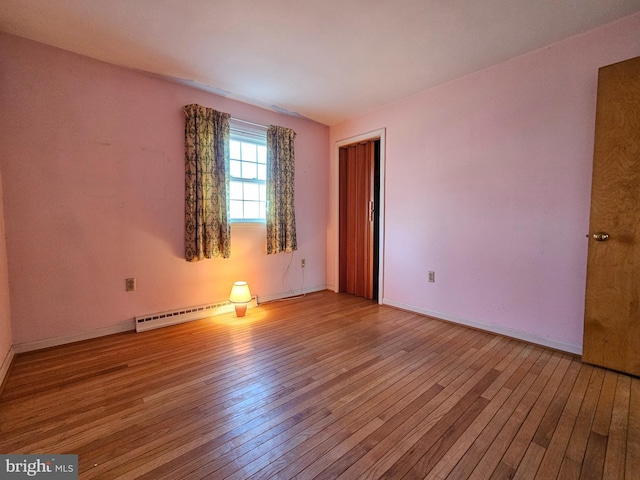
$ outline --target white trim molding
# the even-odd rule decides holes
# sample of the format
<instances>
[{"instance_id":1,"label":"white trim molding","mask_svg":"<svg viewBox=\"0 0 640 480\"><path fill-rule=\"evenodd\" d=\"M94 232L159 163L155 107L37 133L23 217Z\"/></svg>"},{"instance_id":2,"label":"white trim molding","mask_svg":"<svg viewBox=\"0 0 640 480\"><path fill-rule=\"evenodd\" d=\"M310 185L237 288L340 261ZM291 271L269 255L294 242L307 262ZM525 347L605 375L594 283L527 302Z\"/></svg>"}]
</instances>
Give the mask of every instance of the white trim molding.
<instances>
[{"instance_id":1,"label":"white trim molding","mask_svg":"<svg viewBox=\"0 0 640 480\"><path fill-rule=\"evenodd\" d=\"M412 305L405 304L384 298L383 304L405 310L429 316L438 319L466 326L520 340L531 343L577 355L582 355L582 346L578 345L568 344L522 331L475 321L462 318L451 315L420 308Z\"/></svg>"},{"instance_id":2,"label":"white trim molding","mask_svg":"<svg viewBox=\"0 0 640 480\"><path fill-rule=\"evenodd\" d=\"M11 351L18 353L23 353L42 349L66 344L90 339L130 331L135 333L135 318L128 321L115 325L80 333L56 337L18 344L13 346ZM327 290L327 285L312 287L287 293L285 292L273 295L257 296L256 299L258 306L262 302L266 302L314 292ZM4 370L0 370L1 375Z\"/></svg>"},{"instance_id":3,"label":"white trim molding","mask_svg":"<svg viewBox=\"0 0 640 480\"><path fill-rule=\"evenodd\" d=\"M381 304L384 295L384 247L385 215L385 196L386 128L381 128L366 133L336 141L335 145L333 167L335 173L333 185L334 192L333 213L333 217L336 223L334 229L335 233L334 240L335 244L334 275L335 283L333 292L338 293L339 285L339 199L339 151L340 147L368 140L380 140L380 162L379 221L378 254L378 303Z\"/></svg>"},{"instance_id":4,"label":"white trim molding","mask_svg":"<svg viewBox=\"0 0 640 480\"><path fill-rule=\"evenodd\" d=\"M295 298L299 296L304 295L308 293L312 293L326 290L330 289L325 285L323 286L319 286L306 288L290 292L268 295L262 295L258 296L258 306L262 303L272 302L270 301L284 300L290 298Z\"/></svg>"},{"instance_id":5,"label":"white trim molding","mask_svg":"<svg viewBox=\"0 0 640 480\"><path fill-rule=\"evenodd\" d=\"M18 344L14 346L16 353L23 353L61 345L99 337L119 333L130 331L135 331L135 324L133 319L126 322L111 326L80 333L56 337Z\"/></svg>"},{"instance_id":6,"label":"white trim molding","mask_svg":"<svg viewBox=\"0 0 640 480\"><path fill-rule=\"evenodd\" d=\"M2 364L0 364L0 386L2 385L6 378L11 366L14 357L16 352L13 346L11 346L8 351L3 360Z\"/></svg>"}]
</instances>

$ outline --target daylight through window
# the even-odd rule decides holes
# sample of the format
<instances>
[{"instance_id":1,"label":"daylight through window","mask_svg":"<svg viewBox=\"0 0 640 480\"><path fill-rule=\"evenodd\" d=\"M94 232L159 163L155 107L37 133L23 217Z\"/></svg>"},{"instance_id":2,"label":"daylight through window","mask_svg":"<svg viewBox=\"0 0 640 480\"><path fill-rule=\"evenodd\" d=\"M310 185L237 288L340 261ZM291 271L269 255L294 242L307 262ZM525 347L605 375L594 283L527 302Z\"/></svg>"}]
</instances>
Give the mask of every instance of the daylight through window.
<instances>
[{"instance_id":1,"label":"daylight through window","mask_svg":"<svg viewBox=\"0 0 640 480\"><path fill-rule=\"evenodd\" d=\"M230 221L235 222L264 222L266 217L266 178L267 166L266 131L245 131L231 124L230 135L230 188L229 192L230 210Z\"/></svg>"}]
</instances>

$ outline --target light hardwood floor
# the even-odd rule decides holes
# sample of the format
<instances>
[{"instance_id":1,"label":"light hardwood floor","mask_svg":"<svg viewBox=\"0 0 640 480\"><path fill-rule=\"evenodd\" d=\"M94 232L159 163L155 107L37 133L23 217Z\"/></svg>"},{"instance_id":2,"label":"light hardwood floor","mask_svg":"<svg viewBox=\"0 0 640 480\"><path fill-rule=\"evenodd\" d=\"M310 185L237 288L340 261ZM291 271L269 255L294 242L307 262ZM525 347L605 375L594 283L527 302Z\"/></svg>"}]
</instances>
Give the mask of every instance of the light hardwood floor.
<instances>
[{"instance_id":1,"label":"light hardwood floor","mask_svg":"<svg viewBox=\"0 0 640 480\"><path fill-rule=\"evenodd\" d=\"M244 320L227 315L148 332L120 334L17 356L0 400L0 453L79 453L80 478L125 478L162 479L204 478L395 479L583 478L640 479L640 379L582 364L578 357L331 292L319 292L300 299L263 305L248 312Z\"/></svg>"}]
</instances>

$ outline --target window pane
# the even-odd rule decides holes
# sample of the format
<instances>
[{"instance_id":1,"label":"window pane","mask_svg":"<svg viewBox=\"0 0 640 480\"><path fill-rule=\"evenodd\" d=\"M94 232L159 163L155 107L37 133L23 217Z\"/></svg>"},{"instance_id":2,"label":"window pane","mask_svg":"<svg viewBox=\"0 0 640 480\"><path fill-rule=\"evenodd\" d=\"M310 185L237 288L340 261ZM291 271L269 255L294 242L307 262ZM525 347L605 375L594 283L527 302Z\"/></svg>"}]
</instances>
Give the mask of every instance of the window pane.
<instances>
[{"instance_id":1,"label":"window pane","mask_svg":"<svg viewBox=\"0 0 640 480\"><path fill-rule=\"evenodd\" d=\"M246 143L242 142L242 160L249 161L256 161L256 147L258 147L254 144Z\"/></svg>"},{"instance_id":2,"label":"window pane","mask_svg":"<svg viewBox=\"0 0 640 480\"><path fill-rule=\"evenodd\" d=\"M230 176L231 176L229 196L230 204L229 216L234 221L265 219L266 213L266 188L265 183L267 176L267 147L263 144L258 144L235 137L235 139L230 139L229 145L230 151Z\"/></svg>"},{"instance_id":3,"label":"window pane","mask_svg":"<svg viewBox=\"0 0 640 480\"><path fill-rule=\"evenodd\" d=\"M257 178L257 164L255 163L242 162L242 178L251 179L253 179Z\"/></svg>"},{"instance_id":4,"label":"window pane","mask_svg":"<svg viewBox=\"0 0 640 480\"><path fill-rule=\"evenodd\" d=\"M257 149L258 158L258 162L261 163L266 164L267 157L267 153L266 146L258 146Z\"/></svg>"},{"instance_id":5,"label":"window pane","mask_svg":"<svg viewBox=\"0 0 640 480\"><path fill-rule=\"evenodd\" d=\"M229 147L230 145L230 158L235 159L240 159L240 142L234 140L230 140Z\"/></svg>"},{"instance_id":6,"label":"window pane","mask_svg":"<svg viewBox=\"0 0 640 480\"><path fill-rule=\"evenodd\" d=\"M243 202L240 200L231 200L230 203L230 218L243 218Z\"/></svg>"},{"instance_id":7,"label":"window pane","mask_svg":"<svg viewBox=\"0 0 640 480\"><path fill-rule=\"evenodd\" d=\"M229 198L233 200L242 200L243 196L243 188L242 190L243 183L241 182L231 181L230 184L230 194L229 192L230 197Z\"/></svg>"},{"instance_id":8,"label":"window pane","mask_svg":"<svg viewBox=\"0 0 640 480\"><path fill-rule=\"evenodd\" d=\"M258 175L257 178L261 180L266 180L266 165L260 164L259 163L257 167L258 171Z\"/></svg>"},{"instance_id":9,"label":"window pane","mask_svg":"<svg viewBox=\"0 0 640 480\"><path fill-rule=\"evenodd\" d=\"M230 176L235 177L241 177L241 161L231 160L230 163Z\"/></svg>"},{"instance_id":10,"label":"window pane","mask_svg":"<svg viewBox=\"0 0 640 480\"><path fill-rule=\"evenodd\" d=\"M245 202L245 218L259 218L259 202L258 202L248 201L250 202Z\"/></svg>"},{"instance_id":11,"label":"window pane","mask_svg":"<svg viewBox=\"0 0 640 480\"><path fill-rule=\"evenodd\" d=\"M259 199L259 186L258 184L250 183L245 183L244 186L244 201L249 200L258 201Z\"/></svg>"}]
</instances>

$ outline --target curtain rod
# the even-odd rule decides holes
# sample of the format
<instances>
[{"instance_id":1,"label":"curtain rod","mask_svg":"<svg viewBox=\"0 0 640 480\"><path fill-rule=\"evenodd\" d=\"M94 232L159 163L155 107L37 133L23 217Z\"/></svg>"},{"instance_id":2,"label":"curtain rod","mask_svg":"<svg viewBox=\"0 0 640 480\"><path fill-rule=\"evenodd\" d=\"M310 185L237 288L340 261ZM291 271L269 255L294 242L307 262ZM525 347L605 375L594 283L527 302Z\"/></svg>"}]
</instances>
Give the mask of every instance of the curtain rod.
<instances>
[{"instance_id":1,"label":"curtain rod","mask_svg":"<svg viewBox=\"0 0 640 480\"><path fill-rule=\"evenodd\" d=\"M268 128L268 126L256 123L251 122L233 117L231 117L231 120L253 126L266 129Z\"/></svg>"}]
</instances>

